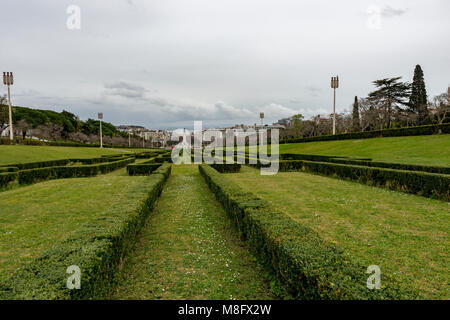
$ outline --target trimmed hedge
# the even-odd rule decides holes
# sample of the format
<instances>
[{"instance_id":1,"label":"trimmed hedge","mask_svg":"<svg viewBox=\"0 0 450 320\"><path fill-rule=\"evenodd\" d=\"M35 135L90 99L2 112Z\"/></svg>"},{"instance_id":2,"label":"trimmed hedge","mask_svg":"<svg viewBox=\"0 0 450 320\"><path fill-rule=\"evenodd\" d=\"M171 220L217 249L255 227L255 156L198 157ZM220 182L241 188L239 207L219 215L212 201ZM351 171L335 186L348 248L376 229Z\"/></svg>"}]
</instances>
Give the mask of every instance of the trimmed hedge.
<instances>
[{"instance_id":1,"label":"trimmed hedge","mask_svg":"<svg viewBox=\"0 0 450 320\"><path fill-rule=\"evenodd\" d=\"M235 173L239 172L241 168L241 164L233 163L235 164L227 164L225 163L221 164L217 163L213 163L215 164L210 164L211 168L212 167L219 172L224 173Z\"/></svg>"},{"instance_id":2,"label":"trimmed hedge","mask_svg":"<svg viewBox=\"0 0 450 320\"><path fill-rule=\"evenodd\" d=\"M63 166L68 164L72 161L69 159L59 159L57 160L52 160L44 161L32 162L24 163L10 164L6 165L9 167L11 166L19 168L19 170L24 170L29 169L40 168L58 166Z\"/></svg>"},{"instance_id":3,"label":"trimmed hedge","mask_svg":"<svg viewBox=\"0 0 450 320\"><path fill-rule=\"evenodd\" d=\"M317 141L343 140L346 139L356 139L375 138L384 137L405 136L426 135L439 134L443 133L446 134L450 133L450 123L446 123L442 124L426 125L421 126L390 129L367 131L362 132L348 133L332 135L328 135L291 139L286 139L280 140L279 144L292 143L297 143Z\"/></svg>"},{"instance_id":4,"label":"trimmed hedge","mask_svg":"<svg viewBox=\"0 0 450 320\"><path fill-rule=\"evenodd\" d=\"M81 163L87 165L93 164L104 163L110 161L110 159L109 158L99 157L98 158L94 158L82 159L83 158L77 159L70 159L70 162L79 163Z\"/></svg>"},{"instance_id":5,"label":"trimmed hedge","mask_svg":"<svg viewBox=\"0 0 450 320\"><path fill-rule=\"evenodd\" d=\"M161 174L165 176L165 179L168 179L171 173L171 171L172 165L168 163L164 163L166 164L162 164L158 169L153 172L153 174Z\"/></svg>"},{"instance_id":6,"label":"trimmed hedge","mask_svg":"<svg viewBox=\"0 0 450 320\"><path fill-rule=\"evenodd\" d=\"M167 162L172 163L172 161L171 154L162 154L158 155L158 156L154 158L154 162L161 163Z\"/></svg>"},{"instance_id":7,"label":"trimmed hedge","mask_svg":"<svg viewBox=\"0 0 450 320\"><path fill-rule=\"evenodd\" d=\"M321 155L299 154L280 154L280 158L283 160L307 160L312 161L327 162L356 165L374 167L387 168L400 170L421 171L426 172L446 174L450 174L450 167L432 166L421 165L407 164L371 161L371 158L351 158L344 156L331 156Z\"/></svg>"},{"instance_id":8,"label":"trimmed hedge","mask_svg":"<svg viewBox=\"0 0 450 320\"><path fill-rule=\"evenodd\" d=\"M330 162L334 159L346 159L349 157L343 156L330 156L324 155L302 154L293 154L287 153L285 154L280 154L280 159L285 160L302 160L315 161ZM351 159L358 160L364 160L369 161L372 159L370 158L353 158Z\"/></svg>"},{"instance_id":9,"label":"trimmed hedge","mask_svg":"<svg viewBox=\"0 0 450 320\"><path fill-rule=\"evenodd\" d=\"M4 187L8 186L9 183L17 179L18 175L18 173L16 172L2 172L4 173L0 173L0 188L4 188Z\"/></svg>"},{"instance_id":10,"label":"trimmed hedge","mask_svg":"<svg viewBox=\"0 0 450 320\"><path fill-rule=\"evenodd\" d=\"M127 171L128 175L132 176L135 175L148 175L155 171L157 169L163 164L160 163L145 163L141 164L131 164L127 165Z\"/></svg>"},{"instance_id":11,"label":"trimmed hedge","mask_svg":"<svg viewBox=\"0 0 450 320\"><path fill-rule=\"evenodd\" d=\"M128 196L134 198L134 205L125 212L123 206L118 205L93 221L87 223L74 234L24 267L17 269L11 277L0 283L0 299L46 299L96 299L106 297L121 261L134 244L137 235L143 226L151 211L156 200L159 196L170 172L170 165L160 174L155 174L147 178L144 186L141 185ZM67 266L76 265L81 268L81 289L68 290L66 286L67 279L70 275L66 273Z\"/></svg>"},{"instance_id":12,"label":"trimmed hedge","mask_svg":"<svg viewBox=\"0 0 450 320\"><path fill-rule=\"evenodd\" d=\"M15 172L19 171L19 168L18 167L10 166L8 167L0 167L0 173L9 172Z\"/></svg>"},{"instance_id":13,"label":"trimmed hedge","mask_svg":"<svg viewBox=\"0 0 450 320\"><path fill-rule=\"evenodd\" d=\"M100 173L104 174L105 173L124 167L130 163L134 162L135 158L127 158L122 160L100 164L80 166L60 166L40 168L20 171L18 174L19 184L29 184L44 180L64 178L83 177L95 176Z\"/></svg>"},{"instance_id":14,"label":"trimmed hedge","mask_svg":"<svg viewBox=\"0 0 450 320\"><path fill-rule=\"evenodd\" d=\"M147 159L152 158L158 155L160 153L156 152L143 152L139 153L136 153L136 159Z\"/></svg>"},{"instance_id":15,"label":"trimmed hedge","mask_svg":"<svg viewBox=\"0 0 450 320\"><path fill-rule=\"evenodd\" d=\"M423 172L370 167L351 165L332 163L297 160L285 160L279 162L279 171L305 171L330 176L336 176L340 178L352 180L365 184L418 195L426 197L435 198L447 201L450 201L450 176L447 175ZM249 166L261 167L263 165L259 162L258 164Z\"/></svg>"},{"instance_id":16,"label":"trimmed hedge","mask_svg":"<svg viewBox=\"0 0 450 320\"><path fill-rule=\"evenodd\" d=\"M378 162L361 160L351 159L336 158L332 158L325 162L331 162L345 164L357 165L362 166L375 167L386 168L399 170L418 171L433 173L446 174L450 174L450 167L431 166L410 164L393 163L385 162Z\"/></svg>"},{"instance_id":17,"label":"trimmed hedge","mask_svg":"<svg viewBox=\"0 0 450 320\"><path fill-rule=\"evenodd\" d=\"M277 278L289 292L299 299L399 299L416 298L416 293L400 287L389 275L382 274L382 290L371 290L366 287L366 282L369 275L366 272L367 267L351 261L336 247L323 241L316 232L292 219L286 213L278 211L266 202L250 193L245 192L211 167L206 165L200 165L198 169L212 191L240 232L243 238L259 261L275 274Z\"/></svg>"}]
</instances>

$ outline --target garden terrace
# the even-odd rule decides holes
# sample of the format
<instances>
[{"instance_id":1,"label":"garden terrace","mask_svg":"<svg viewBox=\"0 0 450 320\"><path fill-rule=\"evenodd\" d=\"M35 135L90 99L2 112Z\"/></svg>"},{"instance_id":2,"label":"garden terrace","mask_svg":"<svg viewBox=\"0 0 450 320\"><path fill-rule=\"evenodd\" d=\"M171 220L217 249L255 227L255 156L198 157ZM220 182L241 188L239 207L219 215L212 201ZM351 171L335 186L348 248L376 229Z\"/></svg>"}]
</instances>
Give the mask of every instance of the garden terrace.
<instances>
[{"instance_id":1,"label":"garden terrace","mask_svg":"<svg viewBox=\"0 0 450 320\"><path fill-rule=\"evenodd\" d=\"M2 228L7 228L11 232L1 234L0 249L1 247L0 299L61 299L100 298L109 292L110 283L124 255L132 246L139 231L150 213L167 177L170 173L171 165L164 165L158 172L148 177L132 177L108 175L87 179L83 178L49 181L40 184L6 192L0 194L1 202L7 204L7 209L2 216ZM81 290L68 290L65 285L66 268L71 265L78 265L83 272Z\"/></svg>"},{"instance_id":2,"label":"garden terrace","mask_svg":"<svg viewBox=\"0 0 450 320\"><path fill-rule=\"evenodd\" d=\"M227 181L242 189L241 193L250 192L256 196L269 202L274 209L283 211L292 219L314 230L326 241L339 247L348 259L367 266L374 264L380 266L382 274L382 284L386 276L396 279L402 286L411 287L423 293L423 297L430 299L449 299L450 291L446 284L450 245L448 235L450 231L448 221L450 214L448 203L389 190L302 172L283 172L270 176L261 176L258 170L244 166L238 174L226 174Z\"/></svg>"}]
</instances>

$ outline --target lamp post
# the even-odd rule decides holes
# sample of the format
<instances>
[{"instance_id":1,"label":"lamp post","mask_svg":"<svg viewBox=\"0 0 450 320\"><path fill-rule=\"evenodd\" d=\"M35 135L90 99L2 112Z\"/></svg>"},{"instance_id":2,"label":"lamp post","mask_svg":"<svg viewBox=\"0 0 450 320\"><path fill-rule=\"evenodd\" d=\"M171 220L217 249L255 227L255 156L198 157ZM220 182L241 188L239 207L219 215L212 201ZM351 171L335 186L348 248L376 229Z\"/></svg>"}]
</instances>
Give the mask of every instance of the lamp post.
<instances>
[{"instance_id":1,"label":"lamp post","mask_svg":"<svg viewBox=\"0 0 450 320\"><path fill-rule=\"evenodd\" d=\"M8 95L9 115L9 126L10 140L12 141L14 137L13 134L12 114L12 110L10 94L10 86L13 85L14 81L13 80L13 73L11 72L3 72L3 83L8 86Z\"/></svg>"},{"instance_id":2,"label":"lamp post","mask_svg":"<svg viewBox=\"0 0 450 320\"><path fill-rule=\"evenodd\" d=\"M333 113L333 135L337 134L336 133L336 94L336 90L339 86L339 77L337 76L331 78L331 88L335 89L334 90L334 94Z\"/></svg>"},{"instance_id":3,"label":"lamp post","mask_svg":"<svg viewBox=\"0 0 450 320\"><path fill-rule=\"evenodd\" d=\"M102 125L103 113L98 113L98 118L100 121L100 130L99 135L100 133L100 148L103 148L102 133Z\"/></svg>"}]
</instances>

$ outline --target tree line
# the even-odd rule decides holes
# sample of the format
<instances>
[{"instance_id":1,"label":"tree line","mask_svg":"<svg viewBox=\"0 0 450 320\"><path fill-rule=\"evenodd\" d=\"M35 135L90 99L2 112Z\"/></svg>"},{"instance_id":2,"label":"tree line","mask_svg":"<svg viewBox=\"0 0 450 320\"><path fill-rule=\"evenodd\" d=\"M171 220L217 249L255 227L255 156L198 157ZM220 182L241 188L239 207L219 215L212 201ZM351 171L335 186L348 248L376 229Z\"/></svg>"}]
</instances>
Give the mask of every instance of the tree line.
<instances>
[{"instance_id":1,"label":"tree line","mask_svg":"<svg viewBox=\"0 0 450 320\"><path fill-rule=\"evenodd\" d=\"M24 139L33 136L42 139L57 141L63 140L67 140L84 143L99 143L99 131L100 123L98 120L90 119L83 121L76 115L67 111L57 112L50 110L45 110L33 109L25 107L15 106L13 109L13 127L15 135ZM117 130L113 124L102 121L102 127L103 141L105 144L118 145L128 145L128 133ZM0 125L3 125L0 131L5 128L9 121L9 117L6 96L0 96ZM132 146L138 147L142 146L142 138L132 135L130 141Z\"/></svg>"},{"instance_id":2,"label":"tree line","mask_svg":"<svg viewBox=\"0 0 450 320\"><path fill-rule=\"evenodd\" d=\"M337 133L357 132L400 127L450 122L450 115L449 92L428 99L422 67L418 64L415 68L412 83L401 81L402 77L387 78L373 81L374 89L367 97L360 98L356 97L352 105L352 111L336 114L336 129ZM315 136L331 134L332 130L332 115L325 117L317 116L305 121L303 115L297 114L289 118L287 128L281 132L281 138L294 138Z\"/></svg>"}]
</instances>

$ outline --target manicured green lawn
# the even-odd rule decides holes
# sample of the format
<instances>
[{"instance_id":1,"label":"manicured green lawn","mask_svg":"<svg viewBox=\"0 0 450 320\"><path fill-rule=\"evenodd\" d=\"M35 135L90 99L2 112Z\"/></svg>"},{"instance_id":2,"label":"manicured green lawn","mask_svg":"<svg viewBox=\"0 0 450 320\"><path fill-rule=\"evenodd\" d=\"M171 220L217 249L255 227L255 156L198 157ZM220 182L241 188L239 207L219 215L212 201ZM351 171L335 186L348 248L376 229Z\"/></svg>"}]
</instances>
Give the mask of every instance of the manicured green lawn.
<instances>
[{"instance_id":1,"label":"manicured green lawn","mask_svg":"<svg viewBox=\"0 0 450 320\"><path fill-rule=\"evenodd\" d=\"M219 203L215 199L201 176L196 165L173 165L172 173L152 214L136 245L136 250L129 256L121 273L118 277L118 284L112 298L117 299L269 299L274 297L270 294L269 282L264 278L264 272L240 240L238 235Z\"/></svg>"},{"instance_id":2,"label":"manicured green lawn","mask_svg":"<svg viewBox=\"0 0 450 320\"><path fill-rule=\"evenodd\" d=\"M44 146L4 145L0 145L0 165L3 165L15 163L20 163L40 161L73 158L87 158L100 157L101 155L118 154L130 151L129 150L102 148L104 149L87 147L66 147Z\"/></svg>"},{"instance_id":3,"label":"manicured green lawn","mask_svg":"<svg viewBox=\"0 0 450 320\"><path fill-rule=\"evenodd\" d=\"M298 172L280 173L270 176L261 176L258 170L244 166L239 173L226 175L245 190L253 193L267 200L274 206L280 208L294 219L314 229L326 240L335 244L354 259L368 266L374 264L380 266L382 273L391 275L405 285L420 289L427 298L450 299L450 272L448 268L450 264L450 203L387 190L336 179Z\"/></svg>"},{"instance_id":4,"label":"manicured green lawn","mask_svg":"<svg viewBox=\"0 0 450 320\"><path fill-rule=\"evenodd\" d=\"M136 197L142 192L144 180L150 178L145 176L135 177L129 177L125 174L125 168L106 175L89 178L80 178L53 180L11 190L0 193L0 281L17 267L37 257L59 241L64 240L92 219L101 216L108 216L113 208L119 212L128 212L136 203Z\"/></svg>"},{"instance_id":5,"label":"manicured green lawn","mask_svg":"<svg viewBox=\"0 0 450 320\"><path fill-rule=\"evenodd\" d=\"M376 161L443 166L450 166L450 134L444 134L442 135L414 136L400 137L377 138L353 140L330 141L289 144L284 144L280 145L280 153L295 153L360 157L368 157Z\"/></svg>"}]
</instances>

